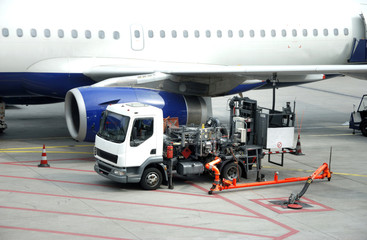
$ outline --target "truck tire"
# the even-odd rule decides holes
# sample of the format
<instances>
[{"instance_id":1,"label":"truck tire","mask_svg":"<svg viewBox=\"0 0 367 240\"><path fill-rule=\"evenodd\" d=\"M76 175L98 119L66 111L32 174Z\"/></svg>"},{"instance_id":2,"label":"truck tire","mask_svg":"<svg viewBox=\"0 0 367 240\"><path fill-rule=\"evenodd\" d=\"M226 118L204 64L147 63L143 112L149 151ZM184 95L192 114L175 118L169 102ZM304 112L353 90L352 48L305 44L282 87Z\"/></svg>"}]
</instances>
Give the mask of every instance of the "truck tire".
<instances>
[{"instance_id":1,"label":"truck tire","mask_svg":"<svg viewBox=\"0 0 367 240\"><path fill-rule=\"evenodd\" d=\"M360 126L362 134L366 137L367 137L367 121L363 121Z\"/></svg>"},{"instance_id":2,"label":"truck tire","mask_svg":"<svg viewBox=\"0 0 367 240\"><path fill-rule=\"evenodd\" d=\"M140 185L143 189L148 190L155 190L160 187L160 186L162 182L162 174L157 168L153 167L152 167L144 170L140 183Z\"/></svg>"},{"instance_id":3,"label":"truck tire","mask_svg":"<svg viewBox=\"0 0 367 240\"><path fill-rule=\"evenodd\" d=\"M233 162L232 162L225 165L222 170L222 177L226 179L231 181L235 178L239 179L241 177L242 173L242 171L241 166Z\"/></svg>"}]
</instances>

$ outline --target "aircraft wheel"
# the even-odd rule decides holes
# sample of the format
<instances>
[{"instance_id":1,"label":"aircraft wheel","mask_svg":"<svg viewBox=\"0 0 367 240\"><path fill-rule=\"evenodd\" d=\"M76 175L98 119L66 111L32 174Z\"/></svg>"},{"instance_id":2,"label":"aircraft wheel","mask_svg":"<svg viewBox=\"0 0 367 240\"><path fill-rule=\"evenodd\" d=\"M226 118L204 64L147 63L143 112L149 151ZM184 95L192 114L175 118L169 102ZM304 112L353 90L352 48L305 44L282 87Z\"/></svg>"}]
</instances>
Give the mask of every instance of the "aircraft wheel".
<instances>
[{"instance_id":1,"label":"aircraft wheel","mask_svg":"<svg viewBox=\"0 0 367 240\"><path fill-rule=\"evenodd\" d=\"M367 137L367 121L366 120L362 122L360 127L363 135Z\"/></svg>"}]
</instances>

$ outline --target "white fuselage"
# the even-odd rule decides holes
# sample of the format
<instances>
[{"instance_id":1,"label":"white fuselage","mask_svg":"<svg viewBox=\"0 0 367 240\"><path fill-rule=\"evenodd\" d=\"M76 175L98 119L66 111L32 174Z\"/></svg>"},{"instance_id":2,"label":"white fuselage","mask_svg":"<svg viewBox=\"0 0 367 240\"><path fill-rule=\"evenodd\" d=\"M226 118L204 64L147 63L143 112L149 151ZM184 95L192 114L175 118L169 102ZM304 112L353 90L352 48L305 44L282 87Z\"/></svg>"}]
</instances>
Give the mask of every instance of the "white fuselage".
<instances>
[{"instance_id":1,"label":"white fuselage","mask_svg":"<svg viewBox=\"0 0 367 240\"><path fill-rule=\"evenodd\" d=\"M106 65L122 65L126 67L154 67L160 65L173 65L177 63L226 65L265 65L346 64L351 54L354 38L358 39L365 38L365 24L358 10L350 1L263 1L191 1L119 1L115 0L101 1L53 1L37 0L33 1L11 0L1 0L0 5L0 72L43 72L66 73L83 73L92 67Z\"/></svg>"}]
</instances>

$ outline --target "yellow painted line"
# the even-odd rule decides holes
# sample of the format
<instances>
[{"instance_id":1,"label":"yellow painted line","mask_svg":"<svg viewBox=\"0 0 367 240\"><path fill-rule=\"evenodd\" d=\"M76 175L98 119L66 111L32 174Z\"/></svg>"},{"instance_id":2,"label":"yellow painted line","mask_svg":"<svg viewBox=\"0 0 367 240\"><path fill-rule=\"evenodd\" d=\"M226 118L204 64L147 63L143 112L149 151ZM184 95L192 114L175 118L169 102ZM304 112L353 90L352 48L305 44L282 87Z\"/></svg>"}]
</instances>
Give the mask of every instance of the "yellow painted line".
<instances>
[{"instance_id":1,"label":"yellow painted line","mask_svg":"<svg viewBox=\"0 0 367 240\"><path fill-rule=\"evenodd\" d=\"M363 177L367 177L367 175L356 174L344 173L337 173L333 172L333 174L337 175L352 176Z\"/></svg>"},{"instance_id":2,"label":"yellow painted line","mask_svg":"<svg viewBox=\"0 0 367 240\"><path fill-rule=\"evenodd\" d=\"M264 166L261 167L264 168L272 169L285 170L289 171L304 172L313 172L317 169L313 170L297 169L286 168L280 167Z\"/></svg>"},{"instance_id":3,"label":"yellow painted line","mask_svg":"<svg viewBox=\"0 0 367 240\"><path fill-rule=\"evenodd\" d=\"M46 155L48 153L64 153L81 154L93 154L93 152L80 152L64 151L46 151ZM0 153L41 153L41 151L4 151L0 150Z\"/></svg>"},{"instance_id":4,"label":"yellow painted line","mask_svg":"<svg viewBox=\"0 0 367 240\"><path fill-rule=\"evenodd\" d=\"M47 149L56 148L64 148L81 147L90 147L94 146L94 144L92 145L73 145L57 146L48 146L46 145L45 147L47 152ZM43 149L43 146L39 147L34 147L18 148L8 148L0 149L0 152L3 151L21 150L34 149Z\"/></svg>"},{"instance_id":5,"label":"yellow painted line","mask_svg":"<svg viewBox=\"0 0 367 240\"><path fill-rule=\"evenodd\" d=\"M352 136L353 134L351 133L349 134L331 134L317 135L309 135L307 136L316 137L325 137L340 136Z\"/></svg>"},{"instance_id":6,"label":"yellow painted line","mask_svg":"<svg viewBox=\"0 0 367 240\"><path fill-rule=\"evenodd\" d=\"M10 139L0 140L0 142L3 141L1 142L8 141L20 141L35 140L47 140L62 139L71 139L71 137L48 137L46 138L34 138L18 139Z\"/></svg>"},{"instance_id":7,"label":"yellow painted line","mask_svg":"<svg viewBox=\"0 0 367 240\"><path fill-rule=\"evenodd\" d=\"M337 125L335 126L326 126L326 128L349 128L349 125Z\"/></svg>"},{"instance_id":8,"label":"yellow painted line","mask_svg":"<svg viewBox=\"0 0 367 240\"><path fill-rule=\"evenodd\" d=\"M280 169L288 171L304 172L308 173L306 172L313 172L317 169L313 170L297 169L286 168L278 167L266 166L262 166L262 168L275 169ZM356 174L348 173L341 173L333 172L331 173L337 175L352 176L363 177L367 177L367 175Z\"/></svg>"}]
</instances>

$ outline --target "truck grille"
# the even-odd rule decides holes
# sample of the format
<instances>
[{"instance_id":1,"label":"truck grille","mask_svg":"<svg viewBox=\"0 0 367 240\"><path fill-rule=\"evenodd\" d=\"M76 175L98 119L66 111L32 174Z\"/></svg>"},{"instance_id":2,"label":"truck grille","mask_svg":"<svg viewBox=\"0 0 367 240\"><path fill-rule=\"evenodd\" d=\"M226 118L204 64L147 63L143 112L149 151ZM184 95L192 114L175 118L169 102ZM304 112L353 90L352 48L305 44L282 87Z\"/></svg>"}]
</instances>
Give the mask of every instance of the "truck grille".
<instances>
[{"instance_id":1,"label":"truck grille","mask_svg":"<svg viewBox=\"0 0 367 240\"><path fill-rule=\"evenodd\" d=\"M100 173L105 174L103 175L108 175L111 171L112 167L111 169L109 166L102 164L98 164L99 170L100 168Z\"/></svg>"},{"instance_id":2,"label":"truck grille","mask_svg":"<svg viewBox=\"0 0 367 240\"><path fill-rule=\"evenodd\" d=\"M117 162L118 156L104 151L97 148L96 150L97 155L107 160L116 164L117 164Z\"/></svg>"}]
</instances>

